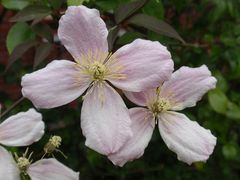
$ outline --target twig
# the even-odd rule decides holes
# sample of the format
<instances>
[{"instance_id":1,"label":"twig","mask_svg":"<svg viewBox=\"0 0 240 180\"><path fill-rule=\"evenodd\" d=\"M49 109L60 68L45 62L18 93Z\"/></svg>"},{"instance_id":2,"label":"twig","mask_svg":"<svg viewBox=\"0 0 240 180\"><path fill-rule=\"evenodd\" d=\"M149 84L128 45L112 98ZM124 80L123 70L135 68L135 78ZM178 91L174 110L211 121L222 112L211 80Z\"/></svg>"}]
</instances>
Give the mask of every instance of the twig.
<instances>
[{"instance_id":1,"label":"twig","mask_svg":"<svg viewBox=\"0 0 240 180\"><path fill-rule=\"evenodd\" d=\"M26 98L22 97L15 102L13 103L15 104L13 104L0 115L0 119L1 118L11 111L13 109L22 102L22 101Z\"/></svg>"}]
</instances>

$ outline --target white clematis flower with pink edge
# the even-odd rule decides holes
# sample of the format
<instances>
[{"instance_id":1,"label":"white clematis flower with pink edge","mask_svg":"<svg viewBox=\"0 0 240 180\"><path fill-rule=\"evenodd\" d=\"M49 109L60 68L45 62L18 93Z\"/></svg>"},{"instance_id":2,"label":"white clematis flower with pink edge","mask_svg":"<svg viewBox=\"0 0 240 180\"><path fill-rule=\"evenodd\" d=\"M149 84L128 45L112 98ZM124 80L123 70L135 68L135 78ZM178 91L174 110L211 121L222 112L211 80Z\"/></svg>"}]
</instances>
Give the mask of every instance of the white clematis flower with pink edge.
<instances>
[{"instance_id":1,"label":"white clematis flower with pink edge","mask_svg":"<svg viewBox=\"0 0 240 180\"><path fill-rule=\"evenodd\" d=\"M131 123L133 134L132 138L116 153L109 156L109 158L115 165L122 166L128 161L131 161L142 156L151 138L155 125L158 124L159 131L168 148L177 154L179 160L184 162L190 165L194 162L202 161L206 161L212 153L216 143L216 138L211 134L210 130L205 129L196 122L191 121L183 114L175 111L183 110L185 108L195 106L197 101L199 101L205 93L216 86L216 79L211 74L207 67L204 65L198 68L181 67L180 69L173 73L170 79L166 81L156 89L154 89L138 93L125 92L125 95L134 103L143 107L138 107L130 109Z\"/></svg>"},{"instance_id":2,"label":"white clematis flower with pink edge","mask_svg":"<svg viewBox=\"0 0 240 180\"><path fill-rule=\"evenodd\" d=\"M8 180L20 180L20 173L23 173L29 175L30 179L33 180L79 180L79 173L73 171L53 158L47 159L42 159L32 164L31 163L31 157L26 157L26 154L23 155L23 157L19 157L16 163L12 156L7 150L2 147L0 147L0 175L1 179Z\"/></svg>"},{"instance_id":3,"label":"white clematis flower with pink edge","mask_svg":"<svg viewBox=\"0 0 240 180\"><path fill-rule=\"evenodd\" d=\"M73 57L75 62L64 60L55 60L42 69L22 77L22 90L23 96L31 100L35 107L40 108L54 108L68 103L74 100L86 92L82 106L81 119L81 127L86 140L85 144L89 147L102 154L109 155L118 151L127 141L133 135L130 126L131 122L127 108L119 94L108 84L110 83L118 88L126 91L139 92L147 89L156 87L165 80L169 78L169 76L173 70L173 63L169 51L162 45L158 42L154 42L146 40L138 39L131 43L122 47L113 54L108 52L108 43L107 41L108 31L104 22L100 17L98 9L90 9L84 6L70 6L61 18L59 22L58 36L63 44Z\"/></svg>"},{"instance_id":4,"label":"white clematis flower with pink edge","mask_svg":"<svg viewBox=\"0 0 240 180\"><path fill-rule=\"evenodd\" d=\"M12 156L4 147L0 146L0 175L1 179L8 180L20 180L20 173L28 174L31 178L31 180L51 180L55 179L68 180L79 180L79 174L66 167L54 159L43 159L31 164L31 154L29 158L26 153L21 157L17 157L16 163ZM35 109L31 109L26 112L21 112L8 118L0 124L0 144L14 147L27 146L41 139L44 134L44 130L45 126L42 120L42 115L34 110Z\"/></svg>"}]
</instances>

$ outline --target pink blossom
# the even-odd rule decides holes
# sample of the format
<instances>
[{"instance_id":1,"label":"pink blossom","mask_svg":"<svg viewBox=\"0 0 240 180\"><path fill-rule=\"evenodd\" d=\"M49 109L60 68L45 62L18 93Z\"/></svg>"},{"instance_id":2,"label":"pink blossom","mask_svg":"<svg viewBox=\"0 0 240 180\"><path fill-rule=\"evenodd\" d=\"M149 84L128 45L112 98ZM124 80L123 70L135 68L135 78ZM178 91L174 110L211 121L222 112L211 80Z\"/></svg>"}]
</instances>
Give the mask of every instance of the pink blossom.
<instances>
[{"instance_id":1,"label":"pink blossom","mask_svg":"<svg viewBox=\"0 0 240 180\"><path fill-rule=\"evenodd\" d=\"M138 107L130 109L130 114L132 123L131 124L133 135L129 141L117 152L109 156L109 158L115 165L122 166L128 161L131 161L142 156L151 138L155 125L158 124L159 131L163 140L169 149L176 153L179 160L189 164L199 161L206 161L212 153L216 143L216 138L211 134L210 130L205 129L196 122L191 121L183 114L175 111L183 110L184 108L196 106L196 104L208 90L215 88L216 80L211 74L207 67L204 65L198 68L181 67L181 68L172 74L171 78L163 83L159 88L137 93L125 92L125 95L133 102L142 107Z\"/></svg>"},{"instance_id":2,"label":"pink blossom","mask_svg":"<svg viewBox=\"0 0 240 180\"><path fill-rule=\"evenodd\" d=\"M23 96L31 100L35 107L40 108L54 108L68 103L74 100L86 92L82 106L81 119L81 126L83 134L86 138L86 145L100 153L107 155L117 152L132 135L130 124L131 122L127 108L119 94L107 83L109 82L118 88L128 91L137 92L156 87L161 83L168 78L173 69L173 64L169 51L162 45L158 42L154 42L146 40L138 39L131 43L124 46L112 54L108 52L108 44L107 40L108 32L104 21L100 18L99 11L95 9L90 9L84 6L71 6L61 18L59 22L58 36L65 47L71 54L76 62L65 60L55 60L50 63L44 68L22 77L22 90Z\"/></svg>"},{"instance_id":3,"label":"pink blossom","mask_svg":"<svg viewBox=\"0 0 240 180\"><path fill-rule=\"evenodd\" d=\"M79 180L79 173L73 171L59 162L55 159L52 158L48 159L42 159L32 164L31 164L27 158L23 157L16 163L12 156L7 150L2 147L0 147L0 175L1 179L8 180L20 180L20 175L21 171L20 168L26 168L26 172L23 172L30 176L31 180Z\"/></svg>"},{"instance_id":4,"label":"pink blossom","mask_svg":"<svg viewBox=\"0 0 240 180\"><path fill-rule=\"evenodd\" d=\"M8 146L26 146L31 144L37 141L43 136L44 132L44 123L42 120L42 115L34 110L35 109L30 109L26 112L21 112L8 118L0 124L0 144Z\"/></svg>"}]
</instances>

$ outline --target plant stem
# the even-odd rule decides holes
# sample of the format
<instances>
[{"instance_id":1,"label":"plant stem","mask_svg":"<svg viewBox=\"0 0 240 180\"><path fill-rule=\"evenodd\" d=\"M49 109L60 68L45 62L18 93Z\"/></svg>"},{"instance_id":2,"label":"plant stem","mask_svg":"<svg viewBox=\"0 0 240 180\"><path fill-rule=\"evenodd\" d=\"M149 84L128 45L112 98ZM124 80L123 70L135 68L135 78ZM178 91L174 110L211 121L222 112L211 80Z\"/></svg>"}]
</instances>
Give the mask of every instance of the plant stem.
<instances>
[{"instance_id":1,"label":"plant stem","mask_svg":"<svg viewBox=\"0 0 240 180\"><path fill-rule=\"evenodd\" d=\"M15 104L13 104L0 115L0 119L1 118L11 111L13 109L22 102L22 101L26 98L22 97L15 102L13 103Z\"/></svg>"}]
</instances>

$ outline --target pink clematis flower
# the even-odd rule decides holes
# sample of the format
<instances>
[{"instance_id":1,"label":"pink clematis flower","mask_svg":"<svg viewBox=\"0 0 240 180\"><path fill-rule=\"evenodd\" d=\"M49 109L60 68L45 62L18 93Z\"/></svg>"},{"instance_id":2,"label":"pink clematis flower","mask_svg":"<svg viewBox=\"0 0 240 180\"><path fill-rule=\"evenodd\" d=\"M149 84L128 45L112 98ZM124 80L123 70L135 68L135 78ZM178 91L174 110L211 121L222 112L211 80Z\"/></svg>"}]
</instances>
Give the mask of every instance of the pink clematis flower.
<instances>
[{"instance_id":1,"label":"pink clematis flower","mask_svg":"<svg viewBox=\"0 0 240 180\"><path fill-rule=\"evenodd\" d=\"M43 135L45 126L43 121L42 120L42 115L34 110L35 109L30 109L26 112L21 112L8 118L0 124L0 144L8 146L12 146L16 147L21 146L27 146L39 140Z\"/></svg>"},{"instance_id":2,"label":"pink clematis flower","mask_svg":"<svg viewBox=\"0 0 240 180\"><path fill-rule=\"evenodd\" d=\"M31 163L30 158L26 158L26 153L24 156L17 159L17 164L14 160L11 154L4 148L0 145L0 179L9 180L20 180L20 172L27 174L30 176L32 180L51 180L55 179L68 180L78 180L79 175L66 167L54 159L43 159L32 164ZM27 146L39 140L43 136L45 124L42 120L42 115L34 110L35 109L31 109L26 112L21 112L17 114L10 117L0 124L0 144L16 147L23 146Z\"/></svg>"},{"instance_id":3,"label":"pink clematis flower","mask_svg":"<svg viewBox=\"0 0 240 180\"><path fill-rule=\"evenodd\" d=\"M20 180L20 173L28 174L31 179L32 180L79 180L79 173L73 171L59 162L55 159L52 158L48 159L42 159L32 164L31 165L30 159L26 157L22 157L18 158L17 163L15 161L12 156L7 150L2 147L0 147L0 175L1 179L8 180Z\"/></svg>"},{"instance_id":4,"label":"pink clematis flower","mask_svg":"<svg viewBox=\"0 0 240 180\"><path fill-rule=\"evenodd\" d=\"M198 68L182 67L172 74L171 78L163 83L159 88L137 93L125 92L125 95L133 102L140 106L146 106L146 108L142 107L138 107L130 109L130 114L132 122L131 127L132 127L133 135L131 139L116 153L109 156L109 158L115 165L122 166L127 162L141 157L151 138L156 123L157 124L161 135L168 148L177 154L179 160L189 164L199 161L206 161L212 153L216 143L216 138L211 134L210 130L206 130L197 123L190 120L183 114L173 111L178 111L188 107L194 107L196 104L208 90L215 88L216 84L216 79L211 74L207 67L204 65Z\"/></svg>"},{"instance_id":5,"label":"pink clematis flower","mask_svg":"<svg viewBox=\"0 0 240 180\"><path fill-rule=\"evenodd\" d=\"M118 151L128 139L132 136L129 113L121 97L108 83L109 82L116 87L127 91L138 92L151 88L157 87L157 85L167 79L173 70L173 63L169 51L162 45L158 42L154 42L146 40L138 39L131 43L119 49L113 54L109 53L107 40L108 32L104 21L100 18L99 11L95 9L90 9L84 6L71 6L61 18L59 22L58 36L63 44L73 57L75 62L64 60L55 60L42 69L22 77L22 90L23 96L31 100L37 108L54 108L69 103L77 98L87 91L83 102L81 116L81 126L83 134L86 138L86 145L99 153L107 155Z\"/></svg>"}]
</instances>

